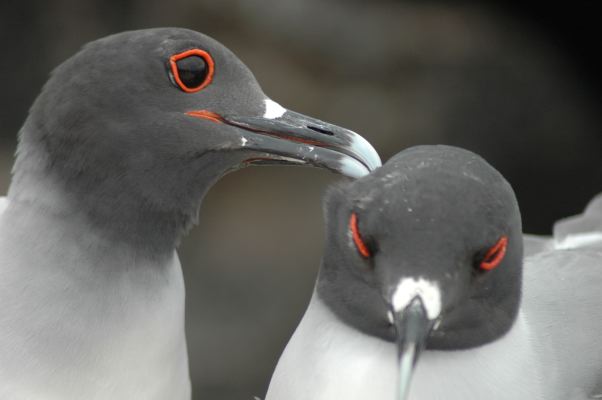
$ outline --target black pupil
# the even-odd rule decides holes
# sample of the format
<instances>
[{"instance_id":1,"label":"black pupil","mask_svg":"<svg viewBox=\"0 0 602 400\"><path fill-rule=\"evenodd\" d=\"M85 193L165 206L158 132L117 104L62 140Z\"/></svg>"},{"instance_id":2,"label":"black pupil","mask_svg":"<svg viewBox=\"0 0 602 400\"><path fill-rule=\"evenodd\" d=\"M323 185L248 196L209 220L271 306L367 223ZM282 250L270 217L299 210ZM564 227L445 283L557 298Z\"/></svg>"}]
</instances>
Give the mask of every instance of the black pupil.
<instances>
[{"instance_id":1,"label":"black pupil","mask_svg":"<svg viewBox=\"0 0 602 400\"><path fill-rule=\"evenodd\" d=\"M195 88L201 85L205 80L208 70L205 60L199 56L189 56L175 62L177 67L179 77L182 83L188 88Z\"/></svg>"},{"instance_id":2,"label":"black pupil","mask_svg":"<svg viewBox=\"0 0 602 400\"><path fill-rule=\"evenodd\" d=\"M501 248L497 248L496 250L483 260L483 262L490 262L495 259L500 252L501 250Z\"/></svg>"}]
</instances>

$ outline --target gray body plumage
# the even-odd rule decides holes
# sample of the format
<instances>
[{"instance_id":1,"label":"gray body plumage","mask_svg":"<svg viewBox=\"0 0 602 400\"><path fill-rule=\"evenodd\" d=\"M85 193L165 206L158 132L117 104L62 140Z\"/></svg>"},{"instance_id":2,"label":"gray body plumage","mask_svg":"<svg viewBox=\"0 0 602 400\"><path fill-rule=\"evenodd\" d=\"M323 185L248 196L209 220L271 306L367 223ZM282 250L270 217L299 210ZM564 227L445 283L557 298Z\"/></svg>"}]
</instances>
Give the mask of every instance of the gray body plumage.
<instances>
[{"instance_id":1,"label":"gray body plumage","mask_svg":"<svg viewBox=\"0 0 602 400\"><path fill-rule=\"evenodd\" d=\"M472 399L586 400L599 393L602 380L602 299L602 248L600 216L602 212L602 197L598 196L582 215L557 222L554 237L523 236L524 250L522 296L518 314L509 331L502 336L487 343L466 349L435 350L427 348L417 362L409 393L409 400ZM308 309L281 357L270 384L267 400L326 400L334 398L388 400L399 399L396 391L398 364L396 344L359 330L345 322L327 305L319 292L314 292ZM391 223L391 218L379 221L383 224Z\"/></svg>"}]
</instances>

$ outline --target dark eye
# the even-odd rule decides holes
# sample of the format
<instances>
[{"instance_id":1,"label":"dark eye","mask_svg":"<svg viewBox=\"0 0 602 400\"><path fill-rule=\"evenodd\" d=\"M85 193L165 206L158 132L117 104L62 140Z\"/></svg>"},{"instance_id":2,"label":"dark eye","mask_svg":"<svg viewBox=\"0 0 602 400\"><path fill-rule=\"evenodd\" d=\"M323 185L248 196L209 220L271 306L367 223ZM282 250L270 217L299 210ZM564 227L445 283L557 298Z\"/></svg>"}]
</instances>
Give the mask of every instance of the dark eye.
<instances>
[{"instance_id":1,"label":"dark eye","mask_svg":"<svg viewBox=\"0 0 602 400\"><path fill-rule=\"evenodd\" d=\"M480 263L479 268L487 271L495 269L501 262L505 256L508 240L507 236L502 236L493 246L488 249Z\"/></svg>"},{"instance_id":2,"label":"dark eye","mask_svg":"<svg viewBox=\"0 0 602 400\"><path fill-rule=\"evenodd\" d=\"M193 93L199 91L209 85L213 77L214 69L214 63L209 53L199 49L191 49L177 54L170 57L171 73L175 82L179 88L188 93Z\"/></svg>"},{"instance_id":3,"label":"dark eye","mask_svg":"<svg viewBox=\"0 0 602 400\"><path fill-rule=\"evenodd\" d=\"M372 256L372 252L362 237L359 231L357 213L353 212L350 217L349 224L349 228L351 232L352 239L357 249L361 256L365 258L369 258Z\"/></svg>"}]
</instances>

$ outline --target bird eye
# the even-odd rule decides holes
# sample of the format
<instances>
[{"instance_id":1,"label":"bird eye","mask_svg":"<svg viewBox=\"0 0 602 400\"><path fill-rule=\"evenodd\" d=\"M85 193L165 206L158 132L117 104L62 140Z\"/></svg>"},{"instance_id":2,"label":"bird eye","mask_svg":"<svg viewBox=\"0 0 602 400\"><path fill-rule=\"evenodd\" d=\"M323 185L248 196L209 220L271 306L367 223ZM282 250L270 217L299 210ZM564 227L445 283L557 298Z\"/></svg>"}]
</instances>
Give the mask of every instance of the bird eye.
<instances>
[{"instance_id":1,"label":"bird eye","mask_svg":"<svg viewBox=\"0 0 602 400\"><path fill-rule=\"evenodd\" d=\"M501 262L505 256L508 240L507 236L502 236L494 245L487 250L484 257L479 264L479 268L487 271L495 269Z\"/></svg>"},{"instance_id":2,"label":"bird eye","mask_svg":"<svg viewBox=\"0 0 602 400\"><path fill-rule=\"evenodd\" d=\"M358 220L357 213L353 212L350 217L349 224L349 228L351 232L352 239L358 251L362 257L367 258L371 257L372 253L360 234L358 224Z\"/></svg>"},{"instance_id":3,"label":"bird eye","mask_svg":"<svg viewBox=\"0 0 602 400\"><path fill-rule=\"evenodd\" d=\"M192 49L170 56L170 62L171 72L173 79L179 88L188 93L193 93L201 90L211 83L214 71L214 63L210 54L205 51L198 49Z\"/></svg>"}]
</instances>

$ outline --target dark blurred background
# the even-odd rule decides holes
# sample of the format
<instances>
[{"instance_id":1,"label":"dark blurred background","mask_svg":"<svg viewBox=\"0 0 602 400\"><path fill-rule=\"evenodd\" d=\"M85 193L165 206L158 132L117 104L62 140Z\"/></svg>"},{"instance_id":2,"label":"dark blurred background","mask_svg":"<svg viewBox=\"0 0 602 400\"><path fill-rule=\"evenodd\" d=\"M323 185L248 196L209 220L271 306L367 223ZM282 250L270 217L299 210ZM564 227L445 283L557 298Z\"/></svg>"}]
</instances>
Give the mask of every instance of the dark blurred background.
<instances>
[{"instance_id":1,"label":"dark blurred background","mask_svg":"<svg viewBox=\"0 0 602 400\"><path fill-rule=\"evenodd\" d=\"M549 234L554 220L580 212L591 197L602 189L601 135L598 15L590 2L481 1L307 0L90 0L19 1L3 0L0 6L0 31L3 54L0 58L0 188L5 194L16 144L16 135L31 103L52 69L86 42L118 31L157 26L181 26L207 33L231 48L252 69L268 95L289 108L356 130L372 142L384 160L404 148L417 144L442 143L465 147L481 154L505 175L517 191L526 232ZM187 286L187 326L194 399L251 399L253 395L263 396L276 360L305 309L319 263L323 236L320 200L325 186L340 178L321 170L287 167L250 168L225 177L210 192L202 207L201 224L187 237L180 250Z\"/></svg>"}]
</instances>

